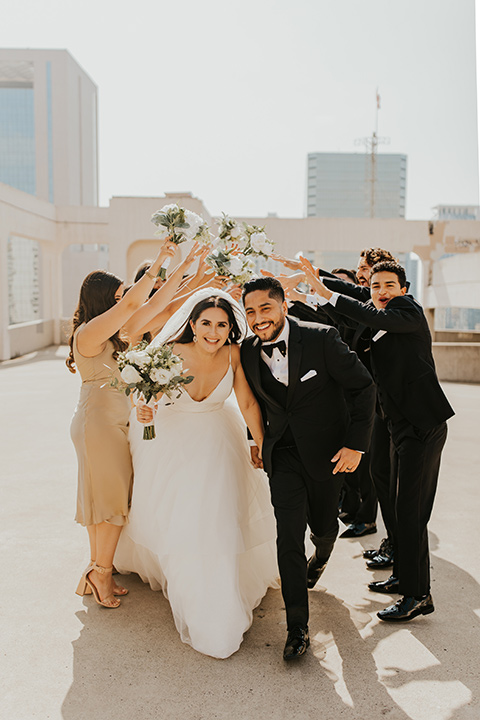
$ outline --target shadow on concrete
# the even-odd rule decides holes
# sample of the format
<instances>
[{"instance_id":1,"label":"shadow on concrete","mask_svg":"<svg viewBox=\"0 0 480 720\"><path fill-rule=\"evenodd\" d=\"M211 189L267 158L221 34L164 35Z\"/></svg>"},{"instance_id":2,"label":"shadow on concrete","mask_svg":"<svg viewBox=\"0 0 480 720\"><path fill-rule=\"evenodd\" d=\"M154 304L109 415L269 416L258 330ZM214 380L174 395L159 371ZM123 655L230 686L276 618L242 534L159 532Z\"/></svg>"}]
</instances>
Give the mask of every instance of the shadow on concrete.
<instances>
[{"instance_id":1,"label":"shadow on concrete","mask_svg":"<svg viewBox=\"0 0 480 720\"><path fill-rule=\"evenodd\" d=\"M63 345L61 346L50 346L47 348L36 351L8 360L0 361L0 371L9 369L20 366L34 364L39 362L56 361L61 361L63 364L68 354L68 347Z\"/></svg>"},{"instance_id":2,"label":"shadow on concrete","mask_svg":"<svg viewBox=\"0 0 480 720\"><path fill-rule=\"evenodd\" d=\"M480 642L476 610L480 589L473 577L450 562L434 556L434 599L438 610L433 615L403 624L371 623L375 612L391 602L388 596L374 594L356 607L350 607L321 587L310 593L312 647L307 655L298 662L287 664L281 658L286 629L280 591L270 590L255 613L253 626L246 634L240 650L227 660L218 660L199 654L181 642L175 628L168 603L161 593L151 591L135 574L122 578L131 591L119 610L108 611L96 606L91 596L84 599L85 610L77 614L83 625L79 638L74 641L73 681L62 707L64 720L78 720L98 716L100 698L103 718L120 720L131 717L196 720L245 718L349 720L387 718L397 720L424 717L446 720L474 720L476 710L466 697L480 697L480 681L475 660ZM408 642L433 656L429 668L405 670L405 657L398 668L393 661L379 669L375 657L380 642L387 642L400 630L407 633ZM427 704L418 716L405 710L411 700L403 701L415 683L431 683L440 699L444 688L450 694L437 714L428 694L422 700ZM460 682L463 699L452 695Z\"/></svg>"}]
</instances>

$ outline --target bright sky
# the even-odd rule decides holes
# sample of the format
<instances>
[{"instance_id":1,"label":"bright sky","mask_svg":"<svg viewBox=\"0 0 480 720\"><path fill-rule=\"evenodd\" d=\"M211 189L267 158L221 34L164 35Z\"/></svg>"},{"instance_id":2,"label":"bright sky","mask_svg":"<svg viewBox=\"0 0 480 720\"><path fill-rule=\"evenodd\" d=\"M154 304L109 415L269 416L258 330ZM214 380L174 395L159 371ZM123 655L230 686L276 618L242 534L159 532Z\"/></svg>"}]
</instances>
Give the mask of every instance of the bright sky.
<instances>
[{"instance_id":1,"label":"bright sky","mask_svg":"<svg viewBox=\"0 0 480 720\"><path fill-rule=\"evenodd\" d=\"M408 154L407 218L430 218L436 203L478 204L478 162L474 0L186 0L138 0L134 3L123 0L15 0L3 14L0 26L0 47L66 48L99 86L100 200L104 206L113 195L155 196L167 191L189 190L202 199L211 213L252 216L275 212L284 217L303 216L307 152L357 151L354 140L371 134L374 128L376 86L381 96L379 135L391 138L382 151Z\"/></svg>"}]
</instances>

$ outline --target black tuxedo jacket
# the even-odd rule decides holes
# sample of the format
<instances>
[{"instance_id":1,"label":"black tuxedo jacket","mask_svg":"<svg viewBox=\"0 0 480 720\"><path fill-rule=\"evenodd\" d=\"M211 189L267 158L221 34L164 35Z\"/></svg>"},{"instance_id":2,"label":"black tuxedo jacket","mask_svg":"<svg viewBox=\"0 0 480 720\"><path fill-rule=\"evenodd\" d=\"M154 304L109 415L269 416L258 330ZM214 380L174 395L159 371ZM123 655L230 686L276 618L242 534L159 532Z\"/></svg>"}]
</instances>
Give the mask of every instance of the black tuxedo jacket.
<instances>
[{"instance_id":1,"label":"black tuxedo jacket","mask_svg":"<svg viewBox=\"0 0 480 720\"><path fill-rule=\"evenodd\" d=\"M394 298L388 304L385 309L377 310L370 299L366 304L340 294L334 312L371 328L370 354L372 371L376 382L380 401L385 415L393 421L405 419L414 426L424 430L431 429L455 414L438 382L432 351L432 343L427 321L420 305L412 296L406 295ZM386 331L381 336L378 331Z\"/></svg>"},{"instance_id":2,"label":"black tuxedo jacket","mask_svg":"<svg viewBox=\"0 0 480 720\"><path fill-rule=\"evenodd\" d=\"M290 331L288 347L289 380L285 407L262 388L260 364L264 362L261 357L261 341L256 337L249 337L243 342L241 350L242 364L248 381L261 407L265 426L265 437L262 452L265 470L272 475L272 453L275 445L289 428L293 436L302 461L308 473L314 478L326 480L330 477L334 466L331 459L342 446L361 451L368 450L374 415L375 391L371 376L358 359L341 340L336 329L323 325L300 322L289 317ZM345 403L344 390L349 396L350 417ZM312 376L302 381L308 373Z\"/></svg>"}]
</instances>

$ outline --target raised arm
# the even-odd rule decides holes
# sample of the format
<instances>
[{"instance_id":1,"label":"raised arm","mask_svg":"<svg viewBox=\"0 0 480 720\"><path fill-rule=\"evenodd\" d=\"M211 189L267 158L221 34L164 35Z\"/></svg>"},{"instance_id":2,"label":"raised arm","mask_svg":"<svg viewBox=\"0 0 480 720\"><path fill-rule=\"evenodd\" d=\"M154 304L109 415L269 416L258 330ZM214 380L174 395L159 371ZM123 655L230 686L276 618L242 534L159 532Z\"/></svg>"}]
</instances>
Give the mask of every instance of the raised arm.
<instances>
[{"instance_id":1,"label":"raised arm","mask_svg":"<svg viewBox=\"0 0 480 720\"><path fill-rule=\"evenodd\" d=\"M173 272L163 284L145 304L137 310L124 326L125 332L131 337L141 335L154 329L159 324L156 320L157 316L167 307L174 297L180 285L184 274L193 263L200 253L199 243L195 243L184 260L177 266Z\"/></svg>"},{"instance_id":2,"label":"raised arm","mask_svg":"<svg viewBox=\"0 0 480 720\"><path fill-rule=\"evenodd\" d=\"M399 333L406 333L415 331L421 324L423 315L420 307L407 297L403 296L393 298L384 309L377 309L371 304L367 304L341 294L337 298L333 308L339 313L357 322L377 330L382 330ZM317 277L308 260L302 259L308 282L320 296L331 302L333 298L333 292Z\"/></svg>"},{"instance_id":3,"label":"raised arm","mask_svg":"<svg viewBox=\"0 0 480 720\"><path fill-rule=\"evenodd\" d=\"M104 348L106 341L125 325L134 313L142 306L152 289L158 272L165 258L170 255L168 239L161 248L155 260L149 269L144 275L112 308L97 316L81 327L77 334L77 344L80 353L86 357L93 357L99 354Z\"/></svg>"}]
</instances>

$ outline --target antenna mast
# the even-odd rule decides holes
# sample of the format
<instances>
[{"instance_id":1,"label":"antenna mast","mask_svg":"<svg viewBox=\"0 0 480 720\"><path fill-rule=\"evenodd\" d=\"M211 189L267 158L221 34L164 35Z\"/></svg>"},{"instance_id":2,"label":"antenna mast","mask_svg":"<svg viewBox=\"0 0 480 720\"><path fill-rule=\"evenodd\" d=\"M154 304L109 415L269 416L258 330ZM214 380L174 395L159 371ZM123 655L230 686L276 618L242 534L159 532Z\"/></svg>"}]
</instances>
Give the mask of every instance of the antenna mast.
<instances>
[{"instance_id":1,"label":"antenna mast","mask_svg":"<svg viewBox=\"0 0 480 720\"><path fill-rule=\"evenodd\" d=\"M380 108L380 96L377 87L376 92L376 102L375 129L371 137L359 138L355 139L355 145L364 145L366 153L370 155L370 162L366 164L366 186L369 187L369 216L373 219L376 215L376 202L377 180L377 149L379 144L389 144L391 138L378 136L378 112Z\"/></svg>"}]
</instances>

